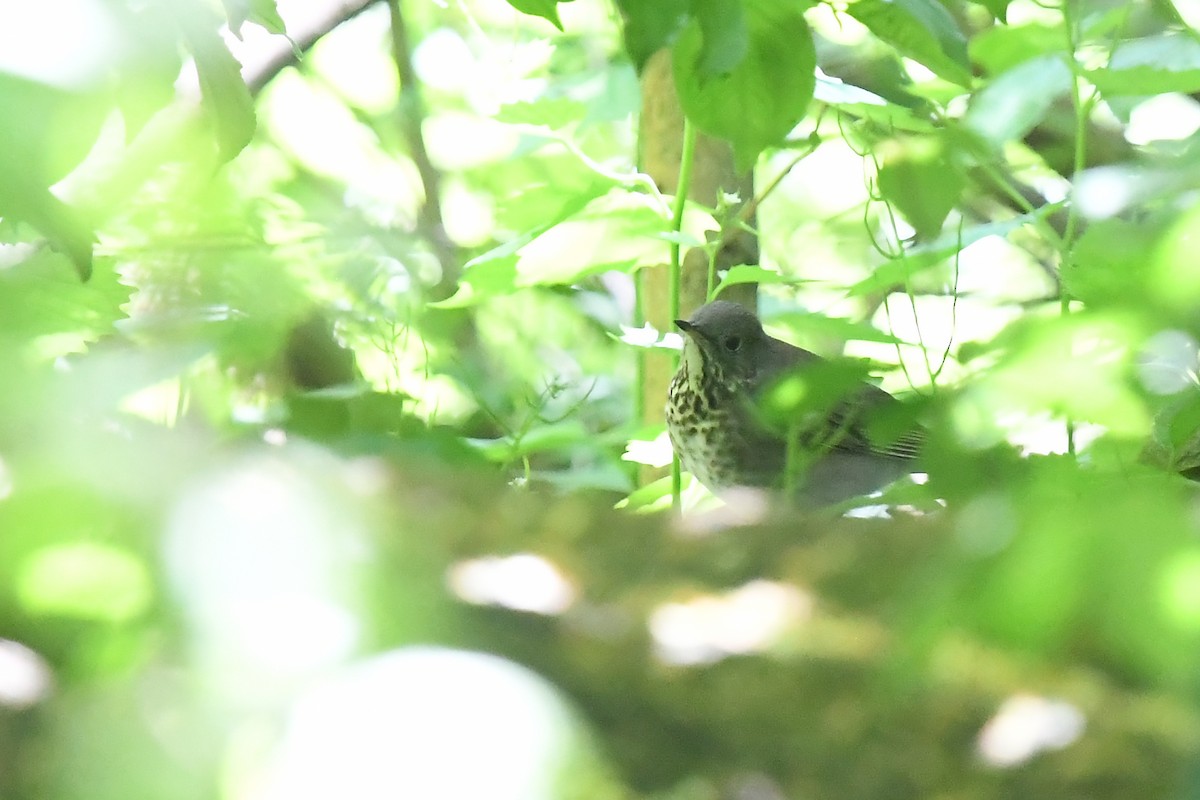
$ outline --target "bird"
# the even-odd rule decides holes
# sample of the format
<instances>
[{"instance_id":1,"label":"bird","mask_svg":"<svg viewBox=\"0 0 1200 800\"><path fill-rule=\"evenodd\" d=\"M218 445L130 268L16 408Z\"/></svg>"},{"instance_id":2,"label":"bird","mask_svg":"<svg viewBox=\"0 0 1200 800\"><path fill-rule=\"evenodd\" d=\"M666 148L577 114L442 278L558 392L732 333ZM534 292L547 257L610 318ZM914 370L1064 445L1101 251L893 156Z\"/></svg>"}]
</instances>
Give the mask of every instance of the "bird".
<instances>
[{"instance_id":1,"label":"bird","mask_svg":"<svg viewBox=\"0 0 1200 800\"><path fill-rule=\"evenodd\" d=\"M876 442L868 431L871 415L899 411L900 401L873 384L861 380L816 415L802 413L786 420L786 431L768 422L757 405L767 391L788 375L820 368L831 363L815 354L767 335L755 313L739 304L717 300L700 307L689 319L674 321L685 337L680 363L669 387L665 413L669 438L683 468L717 496L737 485L782 491L800 505L821 507L838 504L855 497L872 493L913 472L925 438L924 429L914 426L889 442Z\"/></svg>"}]
</instances>

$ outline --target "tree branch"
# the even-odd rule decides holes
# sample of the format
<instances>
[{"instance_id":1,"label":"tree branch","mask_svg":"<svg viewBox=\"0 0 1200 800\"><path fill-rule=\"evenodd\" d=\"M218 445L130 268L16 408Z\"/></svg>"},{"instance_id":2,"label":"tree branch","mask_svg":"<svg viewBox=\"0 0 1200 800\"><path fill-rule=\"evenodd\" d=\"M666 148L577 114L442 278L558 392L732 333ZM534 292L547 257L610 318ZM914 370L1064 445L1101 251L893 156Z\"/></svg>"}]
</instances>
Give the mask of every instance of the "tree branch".
<instances>
[{"instance_id":1,"label":"tree branch","mask_svg":"<svg viewBox=\"0 0 1200 800\"><path fill-rule=\"evenodd\" d=\"M439 299L449 296L457 283L459 254L456 247L446 234L441 207L441 175L430 159L425 142L422 127L427 114L413 62L406 25L399 0L387 0L390 14L393 55L400 83L399 122L412 159L420 176L425 197L418 212L418 231L431 248L441 267L441 278L434 290Z\"/></svg>"}]
</instances>

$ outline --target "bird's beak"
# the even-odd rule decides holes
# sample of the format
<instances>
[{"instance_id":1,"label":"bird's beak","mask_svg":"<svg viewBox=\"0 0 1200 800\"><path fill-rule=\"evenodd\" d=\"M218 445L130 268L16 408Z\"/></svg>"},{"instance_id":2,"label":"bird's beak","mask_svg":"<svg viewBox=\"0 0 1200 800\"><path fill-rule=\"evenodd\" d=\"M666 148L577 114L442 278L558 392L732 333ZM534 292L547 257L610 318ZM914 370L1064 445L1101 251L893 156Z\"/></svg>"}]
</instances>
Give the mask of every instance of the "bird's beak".
<instances>
[{"instance_id":1,"label":"bird's beak","mask_svg":"<svg viewBox=\"0 0 1200 800\"><path fill-rule=\"evenodd\" d=\"M673 322L679 329L686 333L692 334L695 330L694 326L686 320L678 319Z\"/></svg>"}]
</instances>

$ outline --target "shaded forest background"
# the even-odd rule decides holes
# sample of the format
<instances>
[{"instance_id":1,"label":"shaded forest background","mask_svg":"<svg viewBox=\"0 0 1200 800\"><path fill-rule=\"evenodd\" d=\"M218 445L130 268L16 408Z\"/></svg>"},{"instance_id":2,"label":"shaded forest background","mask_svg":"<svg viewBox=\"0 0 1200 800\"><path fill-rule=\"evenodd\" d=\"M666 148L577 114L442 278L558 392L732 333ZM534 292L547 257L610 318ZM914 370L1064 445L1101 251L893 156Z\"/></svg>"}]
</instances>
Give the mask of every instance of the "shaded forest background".
<instances>
[{"instance_id":1,"label":"shaded forest background","mask_svg":"<svg viewBox=\"0 0 1200 800\"><path fill-rule=\"evenodd\" d=\"M266 0L48 0L0 7L0 792L0 798L662 798L1185 798L1200 795L1200 504L1187 475L1198 467L1200 6L1187 2L661 0L298 2ZM749 500L724 504L685 482L675 515L660 400L679 345L668 321L715 294L754 299L771 333L875 373L931 430L924 477L847 516L772 512Z\"/></svg>"}]
</instances>

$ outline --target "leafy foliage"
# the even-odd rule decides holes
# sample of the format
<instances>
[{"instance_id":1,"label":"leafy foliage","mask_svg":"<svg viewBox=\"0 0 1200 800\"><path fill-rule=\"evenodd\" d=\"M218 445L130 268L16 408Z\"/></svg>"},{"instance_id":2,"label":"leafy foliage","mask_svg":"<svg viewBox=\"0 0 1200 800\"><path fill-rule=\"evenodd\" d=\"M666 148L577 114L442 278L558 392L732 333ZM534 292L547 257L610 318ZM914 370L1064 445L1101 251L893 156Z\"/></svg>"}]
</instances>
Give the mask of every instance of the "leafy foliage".
<instances>
[{"instance_id":1,"label":"leafy foliage","mask_svg":"<svg viewBox=\"0 0 1200 800\"><path fill-rule=\"evenodd\" d=\"M57 0L0 7L0 250L0 749L3 798L378 797L1194 797L1199 746L1200 572L1195 503L1200 447L1197 203L1200 52L1189 8L1164 3L707 0L351 4L322 24L262 0ZM682 517L670 513L670 480L647 480L636 467L668 461L661 421L640 409L645 370L670 369L673 339L645 324L646 283L678 246L713 275L714 295L755 287L769 332L834 358L822 372L779 386L777 415L836 406L846 385L872 374L906 403L871 427L883 439L919 419L928 431L923 478L839 513L776 509L755 495L715 499L685 480ZM677 102L696 129L730 143L741 167L756 170L758 196L676 206L637 166L638 150L672 148L635 124L642 103ZM675 96L642 95L638 82L655 57L671 64ZM730 230L757 236L758 262L720 261ZM693 171L718 170L701 147Z\"/></svg>"}]
</instances>

